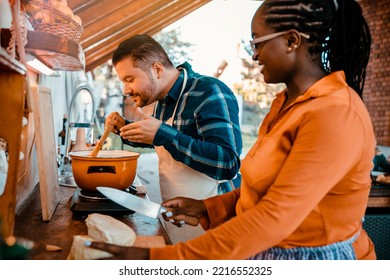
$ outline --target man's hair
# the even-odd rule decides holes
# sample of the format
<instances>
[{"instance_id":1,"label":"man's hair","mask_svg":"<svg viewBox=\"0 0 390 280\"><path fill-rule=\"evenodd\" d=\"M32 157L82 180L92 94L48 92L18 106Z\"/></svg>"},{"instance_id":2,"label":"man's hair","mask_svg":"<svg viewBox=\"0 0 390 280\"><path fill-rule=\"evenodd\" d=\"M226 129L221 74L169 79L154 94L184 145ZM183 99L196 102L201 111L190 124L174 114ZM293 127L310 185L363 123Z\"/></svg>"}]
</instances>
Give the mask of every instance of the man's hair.
<instances>
[{"instance_id":1,"label":"man's hair","mask_svg":"<svg viewBox=\"0 0 390 280\"><path fill-rule=\"evenodd\" d=\"M309 42L310 45L309 50L311 54L316 54L320 55L323 69L328 73L340 70L344 70L346 77L347 83L362 97L367 65L369 58L371 42L371 37L368 25L362 14L362 10L359 4L354 0L314 0L310 1L304 0L266 0L263 4L265 7L265 22L277 31L285 31L293 29L310 35Z\"/></svg>"},{"instance_id":2,"label":"man's hair","mask_svg":"<svg viewBox=\"0 0 390 280\"><path fill-rule=\"evenodd\" d=\"M149 35L140 34L131 37L120 43L120 44L113 54L112 61L114 67L116 64L124 59L130 59L135 67L137 67L145 71L149 71L150 67L156 62L160 62L165 67L169 68L174 67L167 54L161 45Z\"/></svg>"}]
</instances>

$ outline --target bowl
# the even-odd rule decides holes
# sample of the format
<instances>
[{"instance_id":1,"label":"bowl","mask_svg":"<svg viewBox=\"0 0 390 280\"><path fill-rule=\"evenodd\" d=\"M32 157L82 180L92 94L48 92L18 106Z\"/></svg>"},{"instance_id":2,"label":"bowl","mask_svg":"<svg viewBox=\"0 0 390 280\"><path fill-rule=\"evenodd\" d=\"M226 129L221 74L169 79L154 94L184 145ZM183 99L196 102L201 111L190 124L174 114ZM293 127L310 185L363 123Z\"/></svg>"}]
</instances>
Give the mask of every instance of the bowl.
<instances>
[{"instance_id":1,"label":"bowl","mask_svg":"<svg viewBox=\"0 0 390 280\"><path fill-rule=\"evenodd\" d=\"M101 150L95 158L88 155L92 152L89 149L84 151L69 152L69 155L72 160L72 170L75 183L81 189L89 191L97 191L96 186L105 186L123 190L131 186L136 176L137 162L140 154L136 152L117 150Z\"/></svg>"}]
</instances>

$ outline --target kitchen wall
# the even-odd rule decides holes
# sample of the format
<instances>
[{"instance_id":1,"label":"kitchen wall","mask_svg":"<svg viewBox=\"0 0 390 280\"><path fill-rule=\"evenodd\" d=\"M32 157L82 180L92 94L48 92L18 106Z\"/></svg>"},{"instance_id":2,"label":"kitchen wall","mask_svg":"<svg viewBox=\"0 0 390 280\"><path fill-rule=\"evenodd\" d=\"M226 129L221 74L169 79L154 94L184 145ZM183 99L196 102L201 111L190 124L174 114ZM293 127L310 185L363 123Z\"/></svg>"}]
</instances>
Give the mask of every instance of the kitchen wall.
<instances>
[{"instance_id":1,"label":"kitchen wall","mask_svg":"<svg viewBox=\"0 0 390 280\"><path fill-rule=\"evenodd\" d=\"M52 107L53 113L54 133L53 137L57 148L58 141L57 136L62 128L63 116L64 114L68 114L68 108L73 95L78 85L88 83L87 76L84 71L58 71L56 76L52 77L46 76L42 74L39 75L33 72L29 72L29 78L30 86L38 85L48 87L51 91ZM18 186L16 208L16 212L19 212L23 207L24 203L29 197L32 192L39 182L37 154L35 145L36 141L34 126L34 112L27 113L26 111L25 116L28 120L27 124L23 129L23 133L21 150L25 156L23 160L21 160L18 170Z\"/></svg>"},{"instance_id":2,"label":"kitchen wall","mask_svg":"<svg viewBox=\"0 0 390 280\"><path fill-rule=\"evenodd\" d=\"M367 74L363 97L372 119L378 143L380 145L390 146L390 54L389 34L390 32L390 1L386 0L361 0L360 3L362 7L364 15L369 25L372 37L372 44L370 60L367 70Z\"/></svg>"}]
</instances>

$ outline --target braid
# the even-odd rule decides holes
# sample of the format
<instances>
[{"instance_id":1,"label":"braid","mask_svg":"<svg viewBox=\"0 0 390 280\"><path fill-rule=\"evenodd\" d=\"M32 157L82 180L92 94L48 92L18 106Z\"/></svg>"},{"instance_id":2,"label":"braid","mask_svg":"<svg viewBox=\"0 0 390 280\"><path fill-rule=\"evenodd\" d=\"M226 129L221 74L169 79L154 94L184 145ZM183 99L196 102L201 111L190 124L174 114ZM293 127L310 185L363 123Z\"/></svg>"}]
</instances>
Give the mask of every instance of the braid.
<instances>
[{"instance_id":1,"label":"braid","mask_svg":"<svg viewBox=\"0 0 390 280\"><path fill-rule=\"evenodd\" d=\"M361 97L362 95L366 73L366 67L368 63L371 41L370 33L366 22L362 14L361 6L354 0L346 0L338 1L338 11L333 0L314 0L310 1L302 0L266 0L263 5L265 5L267 10L265 16L266 23L277 31L285 31L291 29L295 29L299 31L310 35L309 42L309 52L314 55L318 55L321 59L321 67L328 73L340 70L345 72L348 85L352 87Z\"/></svg>"},{"instance_id":2,"label":"braid","mask_svg":"<svg viewBox=\"0 0 390 280\"><path fill-rule=\"evenodd\" d=\"M366 74L366 69L369 59L371 41L371 37L368 25L363 16L360 5L354 0L344 0L339 2L340 9L336 16L335 22L330 35L329 44L329 63L331 71L344 70L346 74L347 83L362 97L362 96Z\"/></svg>"}]
</instances>

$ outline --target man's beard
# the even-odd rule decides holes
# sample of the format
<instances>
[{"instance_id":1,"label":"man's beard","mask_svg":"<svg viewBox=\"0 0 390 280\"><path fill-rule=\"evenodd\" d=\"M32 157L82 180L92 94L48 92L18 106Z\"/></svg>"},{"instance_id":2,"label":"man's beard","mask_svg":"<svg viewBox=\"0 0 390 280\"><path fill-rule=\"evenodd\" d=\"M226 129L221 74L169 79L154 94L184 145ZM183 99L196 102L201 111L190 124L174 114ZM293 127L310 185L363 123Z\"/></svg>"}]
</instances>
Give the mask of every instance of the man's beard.
<instances>
[{"instance_id":1,"label":"man's beard","mask_svg":"<svg viewBox=\"0 0 390 280\"><path fill-rule=\"evenodd\" d=\"M143 107L150 104L156 100L151 98L154 96L152 95L156 95L156 89L157 87L156 82L151 76L149 79L150 82L148 86L143 90L142 94L138 94L138 96L140 100L138 105L137 103L137 107Z\"/></svg>"}]
</instances>

